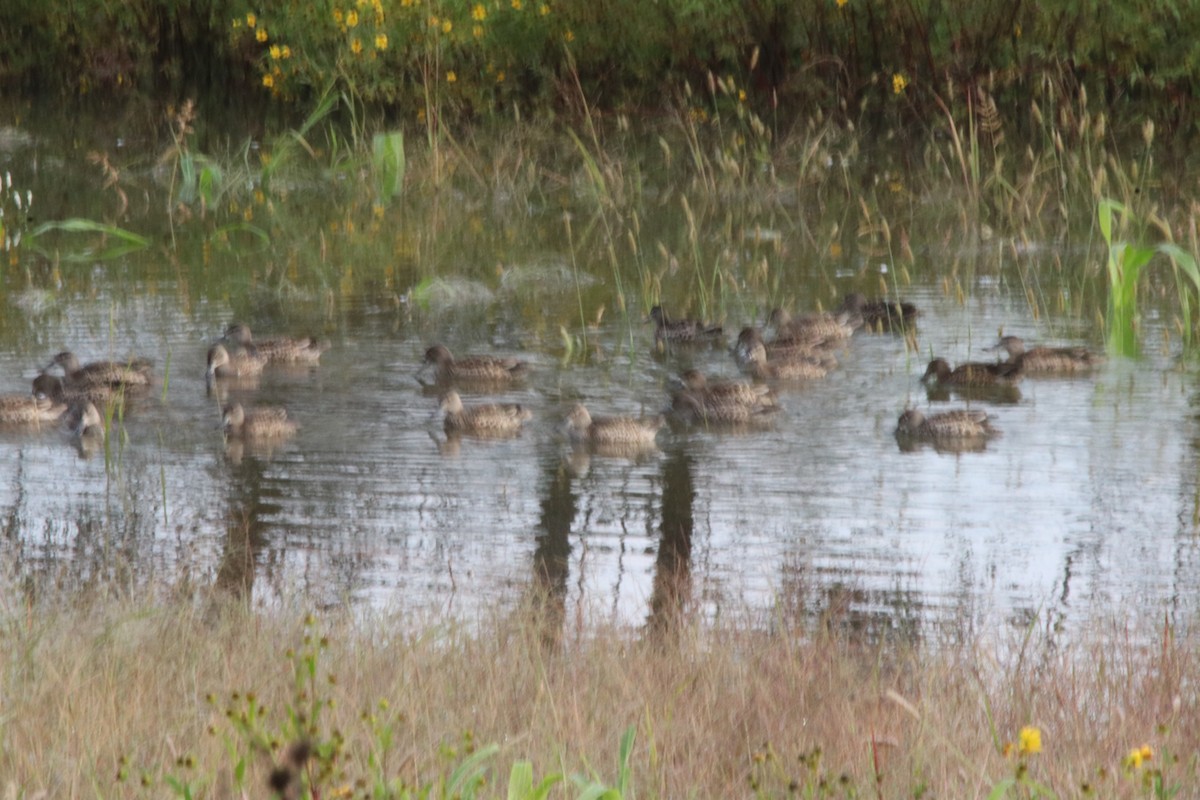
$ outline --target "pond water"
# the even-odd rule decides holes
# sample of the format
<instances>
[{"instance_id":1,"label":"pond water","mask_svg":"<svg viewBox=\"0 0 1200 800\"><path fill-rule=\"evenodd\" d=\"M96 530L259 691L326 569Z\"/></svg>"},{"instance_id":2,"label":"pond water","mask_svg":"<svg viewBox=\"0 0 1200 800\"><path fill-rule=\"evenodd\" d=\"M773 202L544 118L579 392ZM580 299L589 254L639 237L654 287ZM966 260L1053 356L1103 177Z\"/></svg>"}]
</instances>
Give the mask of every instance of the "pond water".
<instances>
[{"instance_id":1,"label":"pond water","mask_svg":"<svg viewBox=\"0 0 1200 800\"><path fill-rule=\"evenodd\" d=\"M467 613L514 602L531 587L546 591L564 615L598 611L630 625L654 624L687 607L710 616L760 609L781 620L818 618L857 629L922 633L944 626L1042 622L1067 628L1097 612L1186 621L1200 608L1196 377L1165 338L1170 322L1146 315L1141 359L1113 357L1087 378L1024 380L1016 403L983 403L1001 433L980 452L903 451L892 434L902 410L965 406L928 397L918 380L931 356L979 360L1000 329L1031 341L1104 347L1101 322L1072 302L1031 305L1029 275L1040 274L1039 297L1069 296L1081 270L1057 283L1049 265L1095 258L1077 247L1030 252L940 235L919 247L915 221L911 269L851 246L835 258L813 245L803 207L730 203L704 215L693 237L675 200L641 223L639 246L608 255L600 224L574 188L534 203L408 188L406 200L378 215L318 186L242 205L268 237L223 237L192 221L171 233L152 211L115 220L154 239L152 247L107 260L62 258L82 245L69 237L29 240L6 249L0 304L0 392L20 393L58 350L71 349L84 360L139 355L155 359L159 381L116 425L105 452L82 452L64 431L0 431L0 552L12 586L36 593L109 584L244 590L258 603L301 590L318 605L359 604ZM667 406L669 379L690 366L720 377L738 376L727 347L657 352L644 309L660 300L669 308L707 309L734 333L777 302L799 310L833 306L847 291L879 292L881 281L924 310L913 338L858 332L827 379L778 389L783 409L769 429L751 432L664 429L657 452L636 459L576 454L557 431L569 406L582 399L594 413L656 413ZM110 218L115 204L85 152L106 147L125 159L132 206L162 191L152 146L135 155L117 150L112 122L64 135L11 126L0 159L16 190L32 192L34 219ZM521 402L535 414L523 435L504 441L447 440L433 414L438 398L416 380L422 353L436 341L461 354L513 354L533 365L530 380L508 390L464 396ZM248 322L258 335L316 333L332 343L318 369L268 370L257 383L205 387L206 347L234 320ZM284 406L301 427L295 438L269 448L237 448L221 436L219 404L229 399ZM695 255L735 276L705 296L684 263Z\"/></svg>"}]
</instances>

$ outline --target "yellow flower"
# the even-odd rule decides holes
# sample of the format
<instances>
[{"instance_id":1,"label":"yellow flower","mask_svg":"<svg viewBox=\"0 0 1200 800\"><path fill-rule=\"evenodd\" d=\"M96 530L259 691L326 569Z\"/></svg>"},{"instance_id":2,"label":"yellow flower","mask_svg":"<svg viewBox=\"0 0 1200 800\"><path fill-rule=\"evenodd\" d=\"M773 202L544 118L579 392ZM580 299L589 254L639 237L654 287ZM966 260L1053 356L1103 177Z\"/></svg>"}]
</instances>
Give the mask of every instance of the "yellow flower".
<instances>
[{"instance_id":1,"label":"yellow flower","mask_svg":"<svg viewBox=\"0 0 1200 800\"><path fill-rule=\"evenodd\" d=\"M1151 760L1153 757L1153 750L1148 744L1141 747L1132 749L1124 761L1128 768L1135 769L1141 768L1144 762Z\"/></svg>"},{"instance_id":2,"label":"yellow flower","mask_svg":"<svg viewBox=\"0 0 1200 800\"><path fill-rule=\"evenodd\" d=\"M272 75L267 74L262 77L262 85L269 88L274 86L274 79Z\"/></svg>"},{"instance_id":3,"label":"yellow flower","mask_svg":"<svg viewBox=\"0 0 1200 800\"><path fill-rule=\"evenodd\" d=\"M266 28L260 28L256 33L256 40L261 43L262 42L266 42L268 38L268 34Z\"/></svg>"},{"instance_id":4,"label":"yellow flower","mask_svg":"<svg viewBox=\"0 0 1200 800\"><path fill-rule=\"evenodd\" d=\"M539 14L544 17L550 13L550 9L547 4L543 4L539 6Z\"/></svg>"},{"instance_id":5,"label":"yellow flower","mask_svg":"<svg viewBox=\"0 0 1200 800\"><path fill-rule=\"evenodd\" d=\"M442 29L443 33L448 34L452 31L453 25L451 20L447 19L442 22Z\"/></svg>"},{"instance_id":6,"label":"yellow flower","mask_svg":"<svg viewBox=\"0 0 1200 800\"><path fill-rule=\"evenodd\" d=\"M335 8L332 13L335 24L340 26L344 19L342 10L339 8Z\"/></svg>"},{"instance_id":7,"label":"yellow flower","mask_svg":"<svg viewBox=\"0 0 1200 800\"><path fill-rule=\"evenodd\" d=\"M449 83L454 83L457 81L457 77L455 71L451 70L446 73L446 81Z\"/></svg>"},{"instance_id":8,"label":"yellow flower","mask_svg":"<svg viewBox=\"0 0 1200 800\"><path fill-rule=\"evenodd\" d=\"M1038 728L1031 726L1025 726L1020 730L1018 738L1018 750L1021 755L1026 755L1040 753L1042 749L1041 733Z\"/></svg>"},{"instance_id":9,"label":"yellow flower","mask_svg":"<svg viewBox=\"0 0 1200 800\"><path fill-rule=\"evenodd\" d=\"M474 38L478 39L483 37L484 33L483 26L479 25L474 25L472 29L472 33Z\"/></svg>"},{"instance_id":10,"label":"yellow flower","mask_svg":"<svg viewBox=\"0 0 1200 800\"><path fill-rule=\"evenodd\" d=\"M386 50L388 46L388 36L384 33L378 33L375 38L375 48L381 51Z\"/></svg>"},{"instance_id":11,"label":"yellow flower","mask_svg":"<svg viewBox=\"0 0 1200 800\"><path fill-rule=\"evenodd\" d=\"M522 10L523 6L522 0L511 0L511 7L515 10L519 11Z\"/></svg>"},{"instance_id":12,"label":"yellow flower","mask_svg":"<svg viewBox=\"0 0 1200 800\"><path fill-rule=\"evenodd\" d=\"M252 28L256 27L257 20L256 15L252 12L246 14L246 23L247 27Z\"/></svg>"},{"instance_id":13,"label":"yellow flower","mask_svg":"<svg viewBox=\"0 0 1200 800\"><path fill-rule=\"evenodd\" d=\"M282 53L281 48L277 45L272 45L269 49L269 55L271 59L276 60L280 59Z\"/></svg>"},{"instance_id":14,"label":"yellow flower","mask_svg":"<svg viewBox=\"0 0 1200 800\"><path fill-rule=\"evenodd\" d=\"M836 0L837 4L839 8L843 7L848 4L849 0Z\"/></svg>"},{"instance_id":15,"label":"yellow flower","mask_svg":"<svg viewBox=\"0 0 1200 800\"><path fill-rule=\"evenodd\" d=\"M506 75L505 71L501 70L497 72L496 79L496 83L502 83L505 81Z\"/></svg>"},{"instance_id":16,"label":"yellow flower","mask_svg":"<svg viewBox=\"0 0 1200 800\"><path fill-rule=\"evenodd\" d=\"M744 89L739 89L738 94L739 103L740 102L744 103L747 99L747 95Z\"/></svg>"},{"instance_id":17,"label":"yellow flower","mask_svg":"<svg viewBox=\"0 0 1200 800\"><path fill-rule=\"evenodd\" d=\"M345 20L347 27L355 27L358 23L358 15L356 10L352 9L346 14Z\"/></svg>"},{"instance_id":18,"label":"yellow flower","mask_svg":"<svg viewBox=\"0 0 1200 800\"><path fill-rule=\"evenodd\" d=\"M899 94L903 92L909 83L907 78L901 73L894 73L892 80L894 93Z\"/></svg>"},{"instance_id":19,"label":"yellow flower","mask_svg":"<svg viewBox=\"0 0 1200 800\"><path fill-rule=\"evenodd\" d=\"M575 37L571 30L567 30L564 34L564 38L566 42L570 42L574 41Z\"/></svg>"},{"instance_id":20,"label":"yellow flower","mask_svg":"<svg viewBox=\"0 0 1200 800\"><path fill-rule=\"evenodd\" d=\"M361 42L357 37L351 40L350 48L353 54L357 55L361 53L363 48Z\"/></svg>"},{"instance_id":21,"label":"yellow flower","mask_svg":"<svg viewBox=\"0 0 1200 800\"><path fill-rule=\"evenodd\" d=\"M432 27L437 27L440 21L437 16L430 16L429 21L429 25Z\"/></svg>"},{"instance_id":22,"label":"yellow flower","mask_svg":"<svg viewBox=\"0 0 1200 800\"><path fill-rule=\"evenodd\" d=\"M285 45L281 49L281 57L286 60L292 56L292 52L289 46Z\"/></svg>"},{"instance_id":23,"label":"yellow flower","mask_svg":"<svg viewBox=\"0 0 1200 800\"><path fill-rule=\"evenodd\" d=\"M476 4L472 9L471 15L473 20L478 21L483 21L487 15L486 8L481 4Z\"/></svg>"}]
</instances>

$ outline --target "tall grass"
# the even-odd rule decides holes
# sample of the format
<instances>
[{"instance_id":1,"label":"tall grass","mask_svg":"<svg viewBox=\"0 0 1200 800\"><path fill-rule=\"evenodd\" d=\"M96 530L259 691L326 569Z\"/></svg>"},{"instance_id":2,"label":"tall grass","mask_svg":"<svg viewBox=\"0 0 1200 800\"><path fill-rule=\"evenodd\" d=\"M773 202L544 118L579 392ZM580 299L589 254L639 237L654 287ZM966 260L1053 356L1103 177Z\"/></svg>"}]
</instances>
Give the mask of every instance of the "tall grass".
<instances>
[{"instance_id":1,"label":"tall grass","mask_svg":"<svg viewBox=\"0 0 1200 800\"><path fill-rule=\"evenodd\" d=\"M1194 631L1165 624L1096 621L1066 639L1048 627L1021 631L994 630L974 641L869 643L821 629L747 617L703 628L682 617L672 636L620 629L599 620L561 630L526 606L467 624L443 617L415 621L401 612L315 618L284 608L251 612L234 602L90 600L49 607L24 603L11 593L1 616L0 685L6 704L0 723L0 789L17 797L266 796L271 780L297 789L286 796L467 797L500 797L513 785L530 790L551 780L557 797L643 797L1135 797L1159 796L1200 783L1193 733L1200 722L1200 703L1190 688L1200 677Z\"/></svg>"}]
</instances>

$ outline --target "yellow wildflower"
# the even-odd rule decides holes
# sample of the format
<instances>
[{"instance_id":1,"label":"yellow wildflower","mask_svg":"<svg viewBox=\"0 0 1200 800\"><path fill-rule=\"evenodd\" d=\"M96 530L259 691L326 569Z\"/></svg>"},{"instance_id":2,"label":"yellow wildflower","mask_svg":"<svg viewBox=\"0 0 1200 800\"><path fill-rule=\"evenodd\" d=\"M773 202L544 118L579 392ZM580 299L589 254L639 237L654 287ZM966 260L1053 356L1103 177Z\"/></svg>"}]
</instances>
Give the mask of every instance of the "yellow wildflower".
<instances>
[{"instance_id":1,"label":"yellow wildflower","mask_svg":"<svg viewBox=\"0 0 1200 800\"><path fill-rule=\"evenodd\" d=\"M894 73L892 80L894 94L901 94L905 89L909 83L907 78L901 73Z\"/></svg>"},{"instance_id":2,"label":"yellow wildflower","mask_svg":"<svg viewBox=\"0 0 1200 800\"><path fill-rule=\"evenodd\" d=\"M849 0L837 0L837 6L840 8L845 6L848 4Z\"/></svg>"},{"instance_id":3,"label":"yellow wildflower","mask_svg":"<svg viewBox=\"0 0 1200 800\"><path fill-rule=\"evenodd\" d=\"M1018 750L1020 755L1028 755L1040 753L1042 749L1041 733L1038 728L1031 726L1025 726L1020 730L1018 738Z\"/></svg>"},{"instance_id":4,"label":"yellow wildflower","mask_svg":"<svg viewBox=\"0 0 1200 800\"><path fill-rule=\"evenodd\" d=\"M506 74L504 70L497 71L496 79L496 83L503 83L506 78Z\"/></svg>"},{"instance_id":5,"label":"yellow wildflower","mask_svg":"<svg viewBox=\"0 0 1200 800\"><path fill-rule=\"evenodd\" d=\"M256 15L252 12L246 14L246 23L247 27L252 28L256 27L257 20Z\"/></svg>"},{"instance_id":6,"label":"yellow wildflower","mask_svg":"<svg viewBox=\"0 0 1200 800\"><path fill-rule=\"evenodd\" d=\"M484 33L483 26L479 25L474 25L472 29L472 34L474 38L479 39L483 37Z\"/></svg>"},{"instance_id":7,"label":"yellow wildflower","mask_svg":"<svg viewBox=\"0 0 1200 800\"><path fill-rule=\"evenodd\" d=\"M743 103L747 100L747 95L744 89L738 89L738 100Z\"/></svg>"},{"instance_id":8,"label":"yellow wildflower","mask_svg":"<svg viewBox=\"0 0 1200 800\"><path fill-rule=\"evenodd\" d=\"M284 59L288 59L292 56L292 52L289 46L285 45L281 49L281 57Z\"/></svg>"},{"instance_id":9,"label":"yellow wildflower","mask_svg":"<svg viewBox=\"0 0 1200 800\"><path fill-rule=\"evenodd\" d=\"M282 54L281 48L277 45L272 45L269 49L269 55L271 59L276 60L280 59Z\"/></svg>"},{"instance_id":10,"label":"yellow wildflower","mask_svg":"<svg viewBox=\"0 0 1200 800\"><path fill-rule=\"evenodd\" d=\"M487 15L486 8L478 2L472 9L471 15L473 20L478 21L483 21Z\"/></svg>"},{"instance_id":11,"label":"yellow wildflower","mask_svg":"<svg viewBox=\"0 0 1200 800\"><path fill-rule=\"evenodd\" d=\"M384 33L378 33L375 38L375 48L381 51L386 50L388 46L388 36Z\"/></svg>"},{"instance_id":12,"label":"yellow wildflower","mask_svg":"<svg viewBox=\"0 0 1200 800\"><path fill-rule=\"evenodd\" d=\"M353 54L357 55L361 53L363 48L361 42L357 37L351 40L350 48Z\"/></svg>"},{"instance_id":13,"label":"yellow wildflower","mask_svg":"<svg viewBox=\"0 0 1200 800\"><path fill-rule=\"evenodd\" d=\"M550 9L547 4L543 4L539 6L539 14L544 17L550 13Z\"/></svg>"},{"instance_id":14,"label":"yellow wildflower","mask_svg":"<svg viewBox=\"0 0 1200 800\"><path fill-rule=\"evenodd\" d=\"M339 26L342 24L344 19L342 10L339 8L334 8L332 13L335 24Z\"/></svg>"},{"instance_id":15,"label":"yellow wildflower","mask_svg":"<svg viewBox=\"0 0 1200 800\"><path fill-rule=\"evenodd\" d=\"M1128 768L1135 769L1141 768L1144 762L1151 760L1153 757L1153 749L1148 745L1144 745L1139 748L1132 749L1126 758L1125 763Z\"/></svg>"},{"instance_id":16,"label":"yellow wildflower","mask_svg":"<svg viewBox=\"0 0 1200 800\"><path fill-rule=\"evenodd\" d=\"M514 10L518 11L522 10L523 6L522 0L511 0L511 6Z\"/></svg>"},{"instance_id":17,"label":"yellow wildflower","mask_svg":"<svg viewBox=\"0 0 1200 800\"><path fill-rule=\"evenodd\" d=\"M355 27L358 23L358 15L356 10L352 9L346 13L345 20L347 27Z\"/></svg>"},{"instance_id":18,"label":"yellow wildflower","mask_svg":"<svg viewBox=\"0 0 1200 800\"><path fill-rule=\"evenodd\" d=\"M572 31L568 29L564 34L564 38L566 42L570 42L574 41L575 37Z\"/></svg>"},{"instance_id":19,"label":"yellow wildflower","mask_svg":"<svg viewBox=\"0 0 1200 800\"><path fill-rule=\"evenodd\" d=\"M454 83L457 81L457 77L455 71L451 70L446 73L446 81L449 83Z\"/></svg>"},{"instance_id":20,"label":"yellow wildflower","mask_svg":"<svg viewBox=\"0 0 1200 800\"><path fill-rule=\"evenodd\" d=\"M260 28L256 33L256 40L261 43L266 42L268 38L268 34L266 28Z\"/></svg>"},{"instance_id":21,"label":"yellow wildflower","mask_svg":"<svg viewBox=\"0 0 1200 800\"><path fill-rule=\"evenodd\" d=\"M270 88L274 86L274 77L270 74L265 74L262 79L262 85L266 87Z\"/></svg>"},{"instance_id":22,"label":"yellow wildflower","mask_svg":"<svg viewBox=\"0 0 1200 800\"><path fill-rule=\"evenodd\" d=\"M430 16L429 23L430 27L437 27L440 22L439 18L436 16Z\"/></svg>"},{"instance_id":23,"label":"yellow wildflower","mask_svg":"<svg viewBox=\"0 0 1200 800\"><path fill-rule=\"evenodd\" d=\"M451 20L447 19L442 22L442 29L443 33L448 34L452 31L453 25Z\"/></svg>"}]
</instances>

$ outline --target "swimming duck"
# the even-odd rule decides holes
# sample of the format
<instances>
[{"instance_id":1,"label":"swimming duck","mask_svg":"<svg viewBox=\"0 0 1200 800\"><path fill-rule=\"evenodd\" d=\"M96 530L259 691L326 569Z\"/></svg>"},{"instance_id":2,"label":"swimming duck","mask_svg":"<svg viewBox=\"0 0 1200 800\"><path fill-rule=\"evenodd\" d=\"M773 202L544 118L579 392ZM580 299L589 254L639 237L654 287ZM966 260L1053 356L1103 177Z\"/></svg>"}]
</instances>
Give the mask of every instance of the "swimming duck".
<instances>
[{"instance_id":1,"label":"swimming duck","mask_svg":"<svg viewBox=\"0 0 1200 800\"><path fill-rule=\"evenodd\" d=\"M209 382L216 378L233 378L260 375L268 361L267 357L259 352L252 351L248 349L238 349L231 352L222 344L218 342L210 347L207 356L207 368L206 375Z\"/></svg>"},{"instance_id":2,"label":"swimming duck","mask_svg":"<svg viewBox=\"0 0 1200 800\"><path fill-rule=\"evenodd\" d=\"M908 409L899 417L896 436L935 440L972 439L986 438L996 433L995 429L991 426L986 411L958 410L937 413L927 416L917 409Z\"/></svg>"},{"instance_id":3,"label":"swimming duck","mask_svg":"<svg viewBox=\"0 0 1200 800\"><path fill-rule=\"evenodd\" d=\"M722 402L707 394L684 389L673 395L671 411L682 422L693 425L739 426L759 425L769 423L780 407L773 404L757 404L737 402Z\"/></svg>"},{"instance_id":4,"label":"swimming duck","mask_svg":"<svg viewBox=\"0 0 1200 800\"><path fill-rule=\"evenodd\" d=\"M8 395L0 395L0 427L35 427L45 423L57 421L67 409L66 404L45 394L12 394Z\"/></svg>"},{"instance_id":5,"label":"swimming duck","mask_svg":"<svg viewBox=\"0 0 1200 800\"><path fill-rule=\"evenodd\" d=\"M1003 351L1009 355L1009 361L1004 363L1022 362L1025 374L1069 374L1089 371L1103 363L1103 357L1084 347L1052 347L1040 346L1027 349L1024 342L1019 336L1005 335L994 345L984 350L992 352Z\"/></svg>"},{"instance_id":6,"label":"swimming duck","mask_svg":"<svg viewBox=\"0 0 1200 800\"><path fill-rule=\"evenodd\" d=\"M680 382L685 390L700 398L708 405L739 405L753 407L774 407L778 404L774 391L768 386L737 381L719 381L710 383L704 373L697 369L690 369L680 374Z\"/></svg>"},{"instance_id":7,"label":"swimming duck","mask_svg":"<svg viewBox=\"0 0 1200 800\"><path fill-rule=\"evenodd\" d=\"M224 406L222 424L227 436L236 438L257 439L283 438L294 434L298 427L296 423L288 418L286 409L278 407L260 407L245 409L239 402Z\"/></svg>"},{"instance_id":8,"label":"swimming duck","mask_svg":"<svg viewBox=\"0 0 1200 800\"><path fill-rule=\"evenodd\" d=\"M146 386L150 383L152 364L149 360L141 358L132 358L126 362L106 361L97 361L81 365L77 357L71 351L63 351L55 355L45 369L58 365L64 370L65 381L68 386L101 385L133 387Z\"/></svg>"},{"instance_id":9,"label":"swimming duck","mask_svg":"<svg viewBox=\"0 0 1200 800\"><path fill-rule=\"evenodd\" d=\"M233 324L226 329L224 336L226 340L237 345L241 348L264 357L267 362L317 365L322 354L329 348L328 342L321 342L312 337L293 338L289 337L276 337L263 340L254 340L249 326L242 324Z\"/></svg>"},{"instance_id":10,"label":"swimming duck","mask_svg":"<svg viewBox=\"0 0 1200 800\"><path fill-rule=\"evenodd\" d=\"M740 332L733 353L740 367L748 370L752 362L790 361L809 362L827 369L837 365L837 358L825 348L830 345L840 344L840 341L788 339L765 342L757 329L748 326Z\"/></svg>"},{"instance_id":11,"label":"swimming duck","mask_svg":"<svg viewBox=\"0 0 1200 800\"><path fill-rule=\"evenodd\" d=\"M697 320L687 319L669 319L662 306L656 305L649 311L649 317L656 323L655 340L657 345L672 344L689 344L708 343L720 338L723 328L718 325L711 325Z\"/></svg>"},{"instance_id":12,"label":"swimming duck","mask_svg":"<svg viewBox=\"0 0 1200 800\"><path fill-rule=\"evenodd\" d=\"M610 445L626 445L649 446L654 445L657 434L665 422L661 416L636 418L624 416L620 417L593 417L582 403L577 403L568 415L564 424L565 432L574 443L605 446Z\"/></svg>"},{"instance_id":13,"label":"swimming duck","mask_svg":"<svg viewBox=\"0 0 1200 800\"><path fill-rule=\"evenodd\" d=\"M784 357L769 359L765 347L751 349L742 368L753 377L759 380L781 380L785 381L818 379L826 376L829 370L818 360L805 356Z\"/></svg>"},{"instance_id":14,"label":"swimming duck","mask_svg":"<svg viewBox=\"0 0 1200 800\"><path fill-rule=\"evenodd\" d=\"M90 402L99 407L123 403L125 396L124 388L105 384L67 386L63 379L57 376L41 372L32 382L32 391L35 396L40 395L66 407L80 405Z\"/></svg>"},{"instance_id":15,"label":"swimming duck","mask_svg":"<svg viewBox=\"0 0 1200 800\"><path fill-rule=\"evenodd\" d=\"M855 315L862 319L863 325L872 330L895 330L903 327L919 315L919 310L911 303L884 299L870 300L862 293L855 292L846 295L839 310L844 313Z\"/></svg>"},{"instance_id":16,"label":"swimming duck","mask_svg":"<svg viewBox=\"0 0 1200 800\"><path fill-rule=\"evenodd\" d=\"M1021 357L1009 362L994 363L965 362L952 370L944 359L937 358L930 362L920 382L928 384L935 383L939 386L988 386L1014 384L1020 381L1024 374L1024 365Z\"/></svg>"},{"instance_id":17,"label":"swimming duck","mask_svg":"<svg viewBox=\"0 0 1200 800\"><path fill-rule=\"evenodd\" d=\"M849 338L862 323L861 317L841 311L833 313L828 312L807 314L795 317L782 308L776 308L771 312L767 324L774 327L777 340L794 340L813 343L836 342Z\"/></svg>"},{"instance_id":18,"label":"swimming duck","mask_svg":"<svg viewBox=\"0 0 1200 800\"><path fill-rule=\"evenodd\" d=\"M463 434L485 437L502 437L518 433L524 423L532 418L532 412L518 404L485 404L465 407L458 393L451 389L441 396L438 410L444 417L444 428L448 434Z\"/></svg>"},{"instance_id":19,"label":"swimming duck","mask_svg":"<svg viewBox=\"0 0 1200 800\"><path fill-rule=\"evenodd\" d=\"M103 439L106 434L105 418L94 403L88 401L84 401L72 407L68 416L68 427L73 436L81 438L88 438L93 437Z\"/></svg>"},{"instance_id":20,"label":"swimming duck","mask_svg":"<svg viewBox=\"0 0 1200 800\"><path fill-rule=\"evenodd\" d=\"M432 366L435 371L436 382L443 384L453 383L504 384L518 381L528 376L529 368L527 363L514 358L489 356L475 356L455 359L445 346L438 344L427 349L420 372Z\"/></svg>"}]
</instances>

